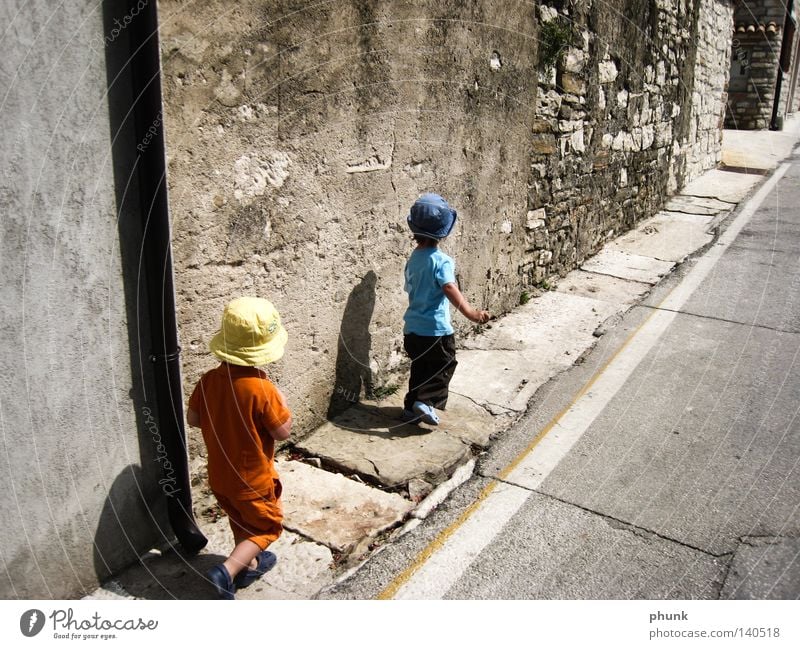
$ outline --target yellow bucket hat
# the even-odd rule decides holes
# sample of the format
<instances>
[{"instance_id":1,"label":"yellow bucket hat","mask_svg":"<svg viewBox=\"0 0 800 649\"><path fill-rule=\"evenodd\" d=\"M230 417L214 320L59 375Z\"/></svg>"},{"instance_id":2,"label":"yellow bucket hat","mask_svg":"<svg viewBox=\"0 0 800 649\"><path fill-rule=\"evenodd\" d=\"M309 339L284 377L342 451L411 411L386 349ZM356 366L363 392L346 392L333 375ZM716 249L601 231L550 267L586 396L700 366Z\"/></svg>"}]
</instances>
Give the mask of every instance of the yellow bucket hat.
<instances>
[{"instance_id":1,"label":"yellow bucket hat","mask_svg":"<svg viewBox=\"0 0 800 649\"><path fill-rule=\"evenodd\" d=\"M252 297L242 297L231 301L224 310L221 330L214 336L209 345L211 352L223 361L240 366L258 366L273 362L281 358L288 338L288 333L281 324L279 314L271 302L265 299Z\"/></svg>"}]
</instances>

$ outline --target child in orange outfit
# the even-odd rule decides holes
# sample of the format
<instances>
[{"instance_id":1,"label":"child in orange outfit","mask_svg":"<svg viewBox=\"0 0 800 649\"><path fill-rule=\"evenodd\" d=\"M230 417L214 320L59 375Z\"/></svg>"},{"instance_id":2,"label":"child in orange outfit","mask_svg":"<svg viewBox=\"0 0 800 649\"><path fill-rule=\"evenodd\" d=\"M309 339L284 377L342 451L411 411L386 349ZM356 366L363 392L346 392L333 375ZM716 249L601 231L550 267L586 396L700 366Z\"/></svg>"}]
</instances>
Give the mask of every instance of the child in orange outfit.
<instances>
[{"instance_id":1,"label":"child in orange outfit","mask_svg":"<svg viewBox=\"0 0 800 649\"><path fill-rule=\"evenodd\" d=\"M188 405L187 420L190 425L201 428L208 452L208 470L209 484L222 509L228 514L235 541L235 548L224 562L213 567L206 573L221 599L234 599L235 589L246 587L275 565L276 556L265 549L282 533L281 483L274 466L274 442L288 439L291 429L291 414L281 393L259 366L278 360L283 354L288 336L273 305L265 299L245 297L234 300L225 307L221 329L210 342L210 350L223 362L202 377L193 392Z\"/></svg>"}]
</instances>

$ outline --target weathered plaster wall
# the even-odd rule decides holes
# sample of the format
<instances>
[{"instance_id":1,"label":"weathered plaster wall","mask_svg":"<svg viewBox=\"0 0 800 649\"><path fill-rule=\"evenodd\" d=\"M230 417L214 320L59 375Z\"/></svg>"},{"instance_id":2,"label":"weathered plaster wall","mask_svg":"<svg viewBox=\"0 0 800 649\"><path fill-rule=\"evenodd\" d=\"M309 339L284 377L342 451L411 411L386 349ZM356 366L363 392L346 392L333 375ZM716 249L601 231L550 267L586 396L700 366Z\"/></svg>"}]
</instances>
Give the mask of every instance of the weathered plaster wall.
<instances>
[{"instance_id":1,"label":"weathered plaster wall","mask_svg":"<svg viewBox=\"0 0 800 649\"><path fill-rule=\"evenodd\" d=\"M444 194L459 211L458 227L443 248L455 257L462 288L475 305L500 312L515 306L524 290L575 267L608 239L658 209L666 194L718 161L733 8L727 0L626 0L620 3L558 2L550 6L521 1L495 2L341 0L319 3L266 0L181 2L162 0L163 66L175 254L187 390L214 362L206 350L226 301L245 292L270 297L279 306L291 335L287 356L272 370L294 406L301 435L341 401L382 383L401 360L402 266L412 247L405 224L407 209L420 192L432 190ZM570 33L553 72L540 70L539 51L542 24L555 19L567 25Z\"/></svg>"},{"instance_id":2,"label":"weathered plaster wall","mask_svg":"<svg viewBox=\"0 0 800 649\"><path fill-rule=\"evenodd\" d=\"M17 0L0 4L0 19L5 27L0 65L4 99L0 116L4 136L0 154L0 226L2 290L0 296L0 428L2 435L0 466L0 598L71 598L93 590L100 580L129 563L152 546L164 521L152 435L136 420L144 404L141 387L149 381L147 368L135 367L137 337L131 317L130 287L124 276L136 283L136 251L123 261L120 253L135 243L138 211L117 212L115 187L129 178L116 178L111 155L112 134L120 147L135 151L128 131L112 132L103 41L107 34L99 4L83 0L56 7L45 0ZM130 107L130 91L123 102Z\"/></svg>"}]
</instances>

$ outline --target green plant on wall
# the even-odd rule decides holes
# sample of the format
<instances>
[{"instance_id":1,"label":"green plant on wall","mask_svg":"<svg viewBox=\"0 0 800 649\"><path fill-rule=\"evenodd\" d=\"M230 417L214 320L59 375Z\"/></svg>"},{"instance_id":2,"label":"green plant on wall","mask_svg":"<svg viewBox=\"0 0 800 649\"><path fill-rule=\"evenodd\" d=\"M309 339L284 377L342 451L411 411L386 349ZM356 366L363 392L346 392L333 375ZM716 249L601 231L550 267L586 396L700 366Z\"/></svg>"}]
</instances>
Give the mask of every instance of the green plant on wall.
<instances>
[{"instance_id":1,"label":"green plant on wall","mask_svg":"<svg viewBox=\"0 0 800 649\"><path fill-rule=\"evenodd\" d=\"M379 400L392 395L396 393L399 389L399 385L390 383L390 384L381 385L373 388L369 396L374 399Z\"/></svg>"},{"instance_id":2,"label":"green plant on wall","mask_svg":"<svg viewBox=\"0 0 800 649\"><path fill-rule=\"evenodd\" d=\"M541 25L539 35L538 63L540 70L545 71L555 66L563 50L570 44L572 35L569 25L561 18L556 18Z\"/></svg>"}]
</instances>

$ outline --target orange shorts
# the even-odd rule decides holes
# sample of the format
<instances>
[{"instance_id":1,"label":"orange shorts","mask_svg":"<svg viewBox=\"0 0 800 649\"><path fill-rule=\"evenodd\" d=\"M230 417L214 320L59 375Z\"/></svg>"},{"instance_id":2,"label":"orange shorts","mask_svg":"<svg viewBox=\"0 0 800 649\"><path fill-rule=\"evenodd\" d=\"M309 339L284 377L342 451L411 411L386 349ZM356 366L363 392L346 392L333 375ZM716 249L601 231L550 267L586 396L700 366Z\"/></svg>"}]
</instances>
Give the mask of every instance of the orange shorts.
<instances>
[{"instance_id":1,"label":"orange shorts","mask_svg":"<svg viewBox=\"0 0 800 649\"><path fill-rule=\"evenodd\" d=\"M283 515L280 497L282 490L282 486L279 480L275 479L274 499L271 495L242 500L229 498L215 492L213 492L219 504L228 515L236 545L245 540L250 540L264 550L279 537L283 530L282 523Z\"/></svg>"}]
</instances>

